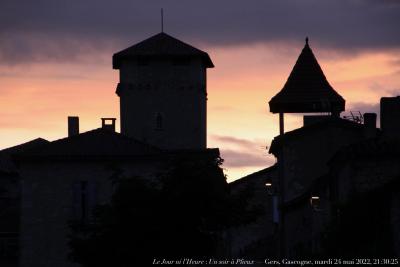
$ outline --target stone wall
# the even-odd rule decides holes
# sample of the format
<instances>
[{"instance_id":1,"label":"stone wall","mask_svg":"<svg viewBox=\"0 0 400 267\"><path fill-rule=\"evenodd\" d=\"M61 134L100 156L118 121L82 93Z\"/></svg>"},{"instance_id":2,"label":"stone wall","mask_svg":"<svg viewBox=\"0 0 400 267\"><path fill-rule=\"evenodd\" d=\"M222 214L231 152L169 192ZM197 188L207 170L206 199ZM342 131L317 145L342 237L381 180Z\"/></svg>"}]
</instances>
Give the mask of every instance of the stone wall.
<instances>
[{"instance_id":1,"label":"stone wall","mask_svg":"<svg viewBox=\"0 0 400 267\"><path fill-rule=\"evenodd\" d=\"M248 256L257 257L276 256L276 238L277 224L276 220L277 214L273 214L277 212L277 202L273 199L277 200L277 196L272 191L268 192L265 184L267 181L272 183L272 185L276 190L277 182L277 169L274 169L266 173L257 174L257 173L252 174L242 179L242 181L238 181L231 184L231 193L234 197L243 194L250 194L247 199L249 207L258 207L261 209L261 213L256 220L250 223L235 227L229 230L228 234L230 243L230 253L233 257Z\"/></svg>"},{"instance_id":2,"label":"stone wall","mask_svg":"<svg viewBox=\"0 0 400 267\"><path fill-rule=\"evenodd\" d=\"M135 61L123 61L120 71L120 81L118 92L120 98L121 132L130 136L161 148L170 149L201 149L206 148L206 104L207 100L206 77L206 70L200 59L189 59L188 64L180 65L175 65L172 59L149 59L145 66ZM158 124L158 116L162 121Z\"/></svg>"}]
</instances>

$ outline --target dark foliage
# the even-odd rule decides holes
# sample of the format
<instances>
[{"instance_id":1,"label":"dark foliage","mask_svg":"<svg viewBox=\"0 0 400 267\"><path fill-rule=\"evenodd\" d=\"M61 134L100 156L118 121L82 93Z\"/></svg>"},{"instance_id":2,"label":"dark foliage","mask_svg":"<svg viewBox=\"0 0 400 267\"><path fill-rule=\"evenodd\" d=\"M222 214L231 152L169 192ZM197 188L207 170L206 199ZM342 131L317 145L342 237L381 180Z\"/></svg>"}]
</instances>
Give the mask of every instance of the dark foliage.
<instances>
[{"instance_id":1,"label":"dark foliage","mask_svg":"<svg viewBox=\"0 0 400 267\"><path fill-rule=\"evenodd\" d=\"M167 174L152 182L148 179L136 177L129 178L113 177L116 185L116 189L110 204L101 206L96 209L93 223L87 225L71 224L72 234L70 239L71 255L72 260L80 263L87 267L96 266L131 266L142 263L152 263L154 258L178 259L184 257L194 257L198 258L216 256L221 246L221 232L234 223L232 213L238 212L236 205L240 200L232 200L229 195L226 179L221 168L222 159L181 157L176 160Z\"/></svg>"}]
</instances>

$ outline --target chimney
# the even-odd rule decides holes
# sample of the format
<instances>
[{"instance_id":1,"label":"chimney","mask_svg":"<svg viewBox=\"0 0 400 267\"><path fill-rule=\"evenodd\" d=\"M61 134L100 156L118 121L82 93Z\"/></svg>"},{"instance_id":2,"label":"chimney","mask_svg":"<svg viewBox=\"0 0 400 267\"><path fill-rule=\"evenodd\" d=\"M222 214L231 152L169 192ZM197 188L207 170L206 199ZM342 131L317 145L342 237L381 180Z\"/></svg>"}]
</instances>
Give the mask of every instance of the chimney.
<instances>
[{"instance_id":1,"label":"chimney","mask_svg":"<svg viewBox=\"0 0 400 267\"><path fill-rule=\"evenodd\" d=\"M374 138L376 135L376 126L377 114L375 113L364 113L363 117L364 119L364 132L365 138Z\"/></svg>"},{"instance_id":2,"label":"chimney","mask_svg":"<svg viewBox=\"0 0 400 267\"><path fill-rule=\"evenodd\" d=\"M382 97L380 103L380 114L381 118L380 120L381 128L383 135L391 137L400 137L400 96L395 97Z\"/></svg>"},{"instance_id":3,"label":"chimney","mask_svg":"<svg viewBox=\"0 0 400 267\"><path fill-rule=\"evenodd\" d=\"M101 118L102 122L102 129L110 130L111 131L115 132L115 124L116 118Z\"/></svg>"},{"instance_id":4,"label":"chimney","mask_svg":"<svg viewBox=\"0 0 400 267\"><path fill-rule=\"evenodd\" d=\"M79 135L79 117L77 116L68 116L68 137L75 136L75 135Z\"/></svg>"}]
</instances>

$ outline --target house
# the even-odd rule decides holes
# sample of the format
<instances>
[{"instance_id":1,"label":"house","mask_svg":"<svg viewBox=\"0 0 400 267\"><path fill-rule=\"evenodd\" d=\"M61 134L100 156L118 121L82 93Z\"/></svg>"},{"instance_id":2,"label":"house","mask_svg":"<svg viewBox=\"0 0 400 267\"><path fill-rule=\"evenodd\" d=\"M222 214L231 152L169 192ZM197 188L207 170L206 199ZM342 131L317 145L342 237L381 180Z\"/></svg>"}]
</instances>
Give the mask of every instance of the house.
<instances>
[{"instance_id":1,"label":"house","mask_svg":"<svg viewBox=\"0 0 400 267\"><path fill-rule=\"evenodd\" d=\"M284 158L283 168L284 182L283 187L284 192L282 208L282 215L284 223L284 232L285 256L294 257L304 256L317 253L320 247L318 235L321 233L320 229L329 219L329 211L324 207L318 207L325 209L324 213L320 213L316 216L315 211L310 203L313 197L317 197L321 204L325 204L327 196L324 185L329 185L330 181L329 176L330 169L328 164L331 159L340 149L349 145L357 143L364 139L367 126L340 118L331 117L310 125L306 125L298 129L286 133L274 139L270 148L270 152L279 158ZM283 162L278 160L278 164Z\"/></svg>"},{"instance_id":2,"label":"house","mask_svg":"<svg viewBox=\"0 0 400 267\"><path fill-rule=\"evenodd\" d=\"M277 253L277 241L278 205L278 200L273 188L277 183L277 166L273 165L234 181L229 184L230 190L232 197L242 199L247 205L246 210L255 215L255 218L251 218L247 221L245 220L238 225L228 230L228 241L230 245L230 249L229 254L234 258L238 258L245 257L262 261L266 257L274 257Z\"/></svg>"},{"instance_id":3,"label":"house","mask_svg":"<svg viewBox=\"0 0 400 267\"><path fill-rule=\"evenodd\" d=\"M366 113L355 120L340 118L340 112L344 110L344 99L329 85L307 42L283 89L269 102L271 112L280 114L280 134L272 142L269 152L277 157L278 183L276 190L280 200L279 207L279 256L288 258L336 256L341 257L392 257L400 255L399 206L400 192L399 143L400 129L398 118L400 111L400 97L382 97L381 102L381 128L377 129L377 117L375 113ZM284 133L283 113L310 113L322 112L322 115L305 115L303 127Z\"/></svg>"},{"instance_id":4,"label":"house","mask_svg":"<svg viewBox=\"0 0 400 267\"><path fill-rule=\"evenodd\" d=\"M357 247L355 253L362 255L373 255L379 257L395 257L400 255L400 230L398 226L400 219L400 166L400 130L398 120L398 115L400 111L400 97L382 97L381 102L381 131L367 139L345 147L336 153L329 163L331 181L327 187L330 194L327 205L331 207L331 221L336 222L335 226L351 236L355 239L347 239L343 236L331 242L335 243L339 242L343 243L338 253L343 253L350 246ZM348 224L350 210L354 214L351 219L356 225Z\"/></svg>"},{"instance_id":5,"label":"house","mask_svg":"<svg viewBox=\"0 0 400 267\"><path fill-rule=\"evenodd\" d=\"M278 174L278 180L277 193L279 197L280 216L279 221L279 256L294 258L317 255L322 249L322 236L326 226L331 218L330 211L330 206L327 201L329 197L330 173L329 162L338 151L345 147L362 141L376 134L376 114L365 114L365 123L340 118L340 113L345 110L345 100L333 88L329 83L311 49L307 38L306 43L287 81L281 91L270 100L269 104L271 113L279 113L280 121L280 135L274 138L268 151L277 158ZM304 123L303 127L284 133L284 113L313 113L304 117Z\"/></svg>"},{"instance_id":6,"label":"house","mask_svg":"<svg viewBox=\"0 0 400 267\"><path fill-rule=\"evenodd\" d=\"M17 167L12 159L12 157L22 153L27 150L35 148L48 143L48 141L40 138L6 149L0 150L0 233L0 266L17 266L18 262L19 248L19 233L20 211L20 203L21 193L19 172Z\"/></svg>"},{"instance_id":7,"label":"house","mask_svg":"<svg viewBox=\"0 0 400 267\"><path fill-rule=\"evenodd\" d=\"M269 102L270 112L279 114L280 126L280 135L274 138L271 144L269 152L277 158L278 172L278 183L277 190L279 198L280 215L279 220L279 253L280 257L303 255L312 246L313 234L307 229L310 225L311 215L307 207L295 205L296 209L291 208L313 183L328 172L327 162L338 149L359 139L362 134L362 126L355 123L341 119L340 114L345 108L345 100L335 91L326 78L306 38L306 42L283 88ZM284 133L284 113L313 113L313 115L304 116L304 126L290 132Z\"/></svg>"},{"instance_id":8,"label":"house","mask_svg":"<svg viewBox=\"0 0 400 267\"><path fill-rule=\"evenodd\" d=\"M128 177L138 175L145 177L154 176L161 167L160 151L148 145L124 136L106 128L101 128L54 141L39 148L28 151L18 157L19 171L22 186L21 203L20 242L20 266L75 266L67 262L68 251L67 238L69 231L68 223L74 221L89 222L91 211L95 205L103 203L110 199L113 192L113 183L111 179L118 171Z\"/></svg>"},{"instance_id":9,"label":"house","mask_svg":"<svg viewBox=\"0 0 400 267\"><path fill-rule=\"evenodd\" d=\"M166 171L175 152L164 152L157 148L114 131L104 126L101 128L53 141L37 149L30 150L18 157L19 166L19 172L22 182L22 198L20 232L21 251L20 262L21 266L74 266L66 261L69 249L67 243L67 238L69 231L68 223L75 220L86 224L91 218L91 211L95 205L107 203L113 193L114 187L112 178L118 175L124 177L141 177L156 180L160 174Z\"/></svg>"}]
</instances>

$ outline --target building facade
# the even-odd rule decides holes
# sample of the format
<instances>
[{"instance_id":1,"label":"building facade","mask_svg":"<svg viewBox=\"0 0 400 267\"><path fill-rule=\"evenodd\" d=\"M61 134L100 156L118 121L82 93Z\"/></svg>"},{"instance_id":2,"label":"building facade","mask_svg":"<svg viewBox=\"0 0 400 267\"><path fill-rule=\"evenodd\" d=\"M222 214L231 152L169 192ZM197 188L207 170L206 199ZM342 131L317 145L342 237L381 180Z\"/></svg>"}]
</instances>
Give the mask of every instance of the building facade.
<instances>
[{"instance_id":1,"label":"building facade","mask_svg":"<svg viewBox=\"0 0 400 267\"><path fill-rule=\"evenodd\" d=\"M112 179L117 174L124 177L141 177L155 181L168 170L174 157L182 153L197 154L211 153L216 157L220 156L218 149L206 149L206 112L207 104L206 69L214 66L208 54L176 39L164 33L161 33L113 55L113 68L120 70L120 82L117 87L117 94L120 98L121 134L115 131L115 118L103 118L101 128L82 133L79 132L79 117L68 117L68 137L53 141L37 148L28 150L17 157L21 189L20 222L19 236L20 252L19 262L21 267L36 266L47 267L69 267L78 265L68 259L69 252L68 237L71 230L68 224L78 221L84 223L90 222L92 209L99 204L108 203L114 191Z\"/></svg>"}]
</instances>

